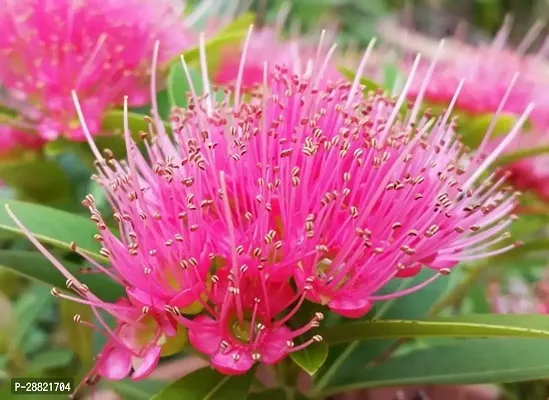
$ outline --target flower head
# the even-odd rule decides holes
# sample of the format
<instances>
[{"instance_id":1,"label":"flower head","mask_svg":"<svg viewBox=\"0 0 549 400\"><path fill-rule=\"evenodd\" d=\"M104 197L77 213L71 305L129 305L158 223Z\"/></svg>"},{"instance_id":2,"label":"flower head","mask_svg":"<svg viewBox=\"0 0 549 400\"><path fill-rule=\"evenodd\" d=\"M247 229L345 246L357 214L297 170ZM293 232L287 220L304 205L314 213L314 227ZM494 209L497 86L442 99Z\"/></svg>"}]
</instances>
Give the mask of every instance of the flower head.
<instances>
[{"instance_id":1,"label":"flower head","mask_svg":"<svg viewBox=\"0 0 549 400\"><path fill-rule=\"evenodd\" d=\"M144 105L150 100L147 86L150 76L150 64L154 41L159 40L164 44L159 56L160 62L168 61L193 42L193 37L181 18L181 10L176 8L169 0L150 1L144 0L126 0L122 1L106 0L62 0L43 3L38 0L3 0L0 10L0 81L11 96L28 103L22 111L44 140L52 140L61 135L74 140L82 140L83 136L72 106L71 91L76 89L80 94L91 132L95 134L99 132L102 113L109 107L119 104L123 95L129 95L133 105Z\"/></svg>"},{"instance_id":2,"label":"flower head","mask_svg":"<svg viewBox=\"0 0 549 400\"><path fill-rule=\"evenodd\" d=\"M547 73L546 56L549 51L549 39L545 41L540 50L535 54L527 54L528 49L541 31L542 23L535 24L516 48L509 48L506 42L511 26L511 21L507 19L490 45L471 46L464 43L451 41L444 45L451 47L441 50L441 45L432 56L432 63L425 62L420 65L417 76L412 85L409 95L410 99L416 99L421 91L422 98L432 105L438 106L447 104L452 98L457 86L462 85L461 93L456 102L455 108L474 118L482 115L503 112L519 116L529 103L536 103L536 108L530 116L534 131L517 138L506 150L511 151L528 149L536 145L547 144L548 137L545 133L549 127L549 99L547 92L549 85L549 77ZM512 172L512 179L519 189L527 189L535 191L541 198L547 199L547 174L546 169L547 157L539 155L505 167L506 171ZM499 141L495 140L487 149L496 147ZM507 100L501 105L501 99L505 96ZM422 84L428 83L422 91Z\"/></svg>"},{"instance_id":3,"label":"flower head","mask_svg":"<svg viewBox=\"0 0 549 400\"><path fill-rule=\"evenodd\" d=\"M226 374L246 373L256 362L274 363L322 338L308 332L322 320L322 313L309 316L309 322L297 327L294 318L307 298L347 317L359 317L368 312L374 302L405 295L448 273L459 262L500 253L514 246L493 247L505 239L516 195L502 189L503 179L495 178L475 187L475 182L519 130L531 110L530 106L507 137L487 158L469 157L459 141L448 113L433 121L428 114L418 119L416 107L404 117L399 114L406 93L394 100L375 92L363 98L358 79L374 44L366 52L354 82L326 80L323 74L331 57L311 61L311 73L302 76L291 72L287 66L264 67L262 85L243 100L239 84L218 103L211 95L203 58L204 93L199 96L190 84L189 107L173 112L171 136L158 117L154 100L150 132L143 134L146 156L137 151L126 121L124 127L128 161L116 161L108 151L104 157L98 150L87 127L80 104L74 95L83 130L95 155L98 172L94 179L102 186L115 212L119 236L106 225L91 195L83 200L100 232L95 237L103 246L101 254L111 262L107 269L82 252L94 269L105 273L125 287L130 305L152 319L156 334L148 337L146 351L138 356L147 372L155 362L163 332L168 338L175 322L189 331L189 340L198 350L210 356L213 367ZM391 295L375 295L391 279L414 276L424 265L435 271L431 278L418 286ZM100 302L60 264L47 254L87 303L114 313L117 306ZM134 352L133 341L113 348L117 357L125 357L124 372L128 372L128 349ZM118 312L119 327L124 328L125 312Z\"/></svg>"}]
</instances>

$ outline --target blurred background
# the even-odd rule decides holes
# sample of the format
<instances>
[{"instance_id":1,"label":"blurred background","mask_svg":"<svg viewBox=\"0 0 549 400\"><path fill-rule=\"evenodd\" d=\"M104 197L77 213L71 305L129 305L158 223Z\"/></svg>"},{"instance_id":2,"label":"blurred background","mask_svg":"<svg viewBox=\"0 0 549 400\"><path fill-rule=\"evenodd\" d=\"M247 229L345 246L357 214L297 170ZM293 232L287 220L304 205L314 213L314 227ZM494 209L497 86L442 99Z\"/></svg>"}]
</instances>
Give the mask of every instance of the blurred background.
<instances>
[{"instance_id":1,"label":"blurred background","mask_svg":"<svg viewBox=\"0 0 549 400\"><path fill-rule=\"evenodd\" d=\"M489 42L507 16L511 15L514 22L510 42L518 42L535 22L549 17L549 0L419 0L415 1L391 0L299 0L290 1L274 0L255 0L249 2L249 8L257 14L257 25L276 19L282 8L289 12L284 24L288 31L313 32L324 26L336 27L338 32L337 39L345 49L364 48L372 37L379 37L388 42L402 29L410 29L417 33L427 35L434 41L444 37L458 35L473 43ZM89 361L101 343L94 343L94 337L82 331L88 329L72 323L73 314L87 312L75 303L54 301L49 287L19 276L0 266L0 379L3 383L0 387L0 399L10 398L9 387L5 379L11 376L73 376L76 367L80 377L87 366L75 361L76 358ZM134 389L142 384L121 382L112 387L125 399L141 399ZM28 248L30 244L24 239L15 239L8 235L0 238L3 246L11 249ZM387 394L378 393L379 399L401 399L392 391ZM440 399L450 399L454 392L429 394ZM539 275L530 271L526 280L535 281ZM173 373L173 367L163 371L166 377ZM545 265L545 259L531 262L537 265ZM473 295L483 297L480 287ZM405 395L416 396L419 391L411 391ZM474 398L470 392L460 399ZM82 195L88 191L88 186L77 194ZM76 181L85 179L85 171ZM486 392L483 398L489 398L491 392ZM200 1L192 0L195 5Z\"/></svg>"},{"instance_id":2,"label":"blurred background","mask_svg":"<svg viewBox=\"0 0 549 400\"><path fill-rule=\"evenodd\" d=\"M340 29L339 39L343 44L352 43L362 46L379 33L377 27L387 21L394 21L399 25L405 25L419 32L438 38L453 35L463 22L468 22L470 34L469 38L474 41L489 39L498 30L506 15L512 15L515 22L511 40L519 41L533 23L549 16L549 2L545 0L379 0L356 1L349 0L294 0L290 9L287 25L298 22L304 31L314 29L320 21L333 21ZM250 7L255 10L260 19L269 19L287 2L282 0L254 0Z\"/></svg>"}]
</instances>

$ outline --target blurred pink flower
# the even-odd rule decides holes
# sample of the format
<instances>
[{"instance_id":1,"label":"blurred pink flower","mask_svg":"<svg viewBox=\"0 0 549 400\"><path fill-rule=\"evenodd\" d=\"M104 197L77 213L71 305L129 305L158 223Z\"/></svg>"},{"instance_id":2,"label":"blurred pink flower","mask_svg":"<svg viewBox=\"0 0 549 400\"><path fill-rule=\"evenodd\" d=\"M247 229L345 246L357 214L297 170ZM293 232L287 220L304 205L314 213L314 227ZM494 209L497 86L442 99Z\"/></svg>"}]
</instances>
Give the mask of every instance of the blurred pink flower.
<instances>
[{"instance_id":1,"label":"blurred pink flower","mask_svg":"<svg viewBox=\"0 0 549 400\"><path fill-rule=\"evenodd\" d=\"M503 107L502 112L519 115L529 103L535 103L536 107L530 116L533 127L533 131L517 138L508 148L510 152L549 144L549 76L548 71L549 37L536 54L527 54L528 49L540 31L541 25L535 24L517 48L512 49L507 46L507 37L511 28L509 19L501 28L497 36L490 45L473 47L463 43L450 41L450 49L444 49L438 55L440 59L433 67L429 62L421 63L418 75L412 86L409 97L413 99L417 98L424 78L431 75L423 97L431 105L447 105L452 98L461 80L464 80L460 94L456 101L456 110L464 111L473 116L495 113L511 82L515 81L513 88L508 94L508 98ZM511 181L521 190L532 190L545 200L549 200L549 183L548 156L542 155L525 159L504 168L512 173ZM491 147L497 146L497 139ZM433 54L432 59L438 56Z\"/></svg>"},{"instance_id":2,"label":"blurred pink flower","mask_svg":"<svg viewBox=\"0 0 549 400\"><path fill-rule=\"evenodd\" d=\"M102 114L108 107L121 104L124 95L129 95L132 105L144 105L150 100L147 85L149 81L153 45L157 40L163 43L159 58L161 63L166 62L194 43L194 37L184 23L181 12L171 0L60 0L43 2L38 0L0 0L0 81L10 96L27 103L26 109L21 111L28 117L44 140L54 140L61 135L75 141L84 139L72 105L71 89L78 92L88 119L89 128L93 134L99 133Z\"/></svg>"},{"instance_id":3,"label":"blurred pink flower","mask_svg":"<svg viewBox=\"0 0 549 400\"><path fill-rule=\"evenodd\" d=\"M40 149L44 143L43 139L30 133L7 126L0 126L0 159L8 158L13 154L21 150L27 150Z\"/></svg>"},{"instance_id":4,"label":"blurred pink flower","mask_svg":"<svg viewBox=\"0 0 549 400\"><path fill-rule=\"evenodd\" d=\"M285 65L292 72L303 76L311 72L312 63L314 63L317 46L311 44L304 38L284 40L281 35L281 31L274 26L268 26L252 34L247 45L243 43L243 50L237 51L231 47L225 48L221 59L221 63L213 79L214 84L223 85L236 84L241 62L246 52L243 67L242 79L240 83L242 88L250 88L263 84L265 65L271 72L276 65ZM323 74L325 80L330 80L334 82L342 78L336 67L333 63L328 63Z\"/></svg>"}]
</instances>

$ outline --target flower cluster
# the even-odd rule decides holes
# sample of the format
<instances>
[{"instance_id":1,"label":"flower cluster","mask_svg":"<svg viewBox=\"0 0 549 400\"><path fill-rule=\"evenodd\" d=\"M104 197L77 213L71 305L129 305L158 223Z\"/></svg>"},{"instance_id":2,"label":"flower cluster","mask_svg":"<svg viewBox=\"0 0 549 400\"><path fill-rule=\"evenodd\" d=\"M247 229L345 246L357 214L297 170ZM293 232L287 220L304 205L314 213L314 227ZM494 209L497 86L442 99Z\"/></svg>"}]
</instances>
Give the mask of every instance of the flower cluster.
<instances>
[{"instance_id":1,"label":"flower cluster","mask_svg":"<svg viewBox=\"0 0 549 400\"><path fill-rule=\"evenodd\" d=\"M143 105L149 103L148 83L150 79L150 62L155 41L160 40L163 44L159 58L160 62L166 62L194 43L195 39L182 17L182 10L168 0L151 1L145 0L61 0L45 2L37 0L2 0L0 10L0 81L5 92L2 102L10 108L15 105L26 125L34 129L43 141L53 140L60 136L75 140L84 140L72 103L71 90L78 90L91 132L95 134L100 133L102 113L110 107L120 104L123 95L129 95L132 105Z\"/></svg>"},{"instance_id":2,"label":"flower cluster","mask_svg":"<svg viewBox=\"0 0 549 400\"><path fill-rule=\"evenodd\" d=\"M86 258L93 268L125 286L127 297L114 304L102 302L46 251L14 215L13 219L67 278L67 287L78 294L79 298L54 290L56 296L92 305L109 340L90 375L91 382L95 377L139 379L149 374L161 356L178 350L186 341L185 330L193 347L211 357L212 366L225 374L242 374L258 362L273 364L323 338L313 332L323 318L322 312L310 315L307 322L298 327L294 318L307 300L343 316L354 318L366 315L374 303L408 294L449 273L460 262L502 253L517 244L505 244L517 195L503 187L504 179L493 174L478 187L474 183L517 132L531 110L530 106L507 138L488 158L468 157L448 113L435 119L427 114L415 119L413 110L402 115L401 109L406 93L394 100L374 91L364 97L358 80L333 82L323 76L330 57L310 60L311 73L299 76L283 65L264 68L262 85L243 101L240 86L226 92L225 100L218 102L210 96L208 82L201 96L191 86L188 108L176 110L171 117L172 133L168 133L157 116L154 100L150 131L141 134L147 154L140 153L130 135L127 120L124 127L128 159L118 162L108 150L103 156L94 144L77 99L76 104L84 132L97 159L97 174L93 177L104 189L114 213L117 229L110 229L90 195L83 201L98 229L95 239L101 243L101 255L110 261L108 268L94 261L74 244L72 248ZM433 271L432 276L418 286L383 296L377 293L392 279L413 277L424 267ZM97 308L113 315L119 323L114 331L101 321ZM369 48L359 69L363 68L371 49Z\"/></svg>"},{"instance_id":3,"label":"flower cluster","mask_svg":"<svg viewBox=\"0 0 549 400\"><path fill-rule=\"evenodd\" d=\"M511 151L532 149L542 144L549 144L549 98L547 94L549 83L546 57L549 51L549 39L545 40L540 50L534 54L526 54L529 48L542 29L542 25L535 24L515 49L507 48L507 37L511 29L510 20L506 20L491 45L473 47L461 42L449 42L450 48L433 55L436 64L423 63L409 93L410 99L416 99L422 88L423 78L429 75L429 82L422 96L430 105L444 106L451 100L458 85L464 80L461 94L456 102L456 108L473 117L485 114L493 114L497 112L503 95L509 97L501 110L506 113L520 115L529 103L533 102L537 105L530 117L534 130L519 136L507 150ZM512 173L511 180L519 190L534 190L542 199L549 200L548 183L547 156L529 157L505 168ZM513 89L508 91L509 85L513 85ZM497 147L496 140L491 147Z\"/></svg>"}]
</instances>

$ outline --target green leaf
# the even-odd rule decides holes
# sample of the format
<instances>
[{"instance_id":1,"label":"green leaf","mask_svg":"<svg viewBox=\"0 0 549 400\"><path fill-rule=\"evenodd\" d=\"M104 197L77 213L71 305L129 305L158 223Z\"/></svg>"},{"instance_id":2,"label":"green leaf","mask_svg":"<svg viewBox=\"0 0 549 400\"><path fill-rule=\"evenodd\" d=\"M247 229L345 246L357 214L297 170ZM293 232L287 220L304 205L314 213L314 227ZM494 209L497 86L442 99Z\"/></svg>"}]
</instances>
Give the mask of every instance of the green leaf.
<instances>
[{"instance_id":1,"label":"green leaf","mask_svg":"<svg viewBox=\"0 0 549 400\"><path fill-rule=\"evenodd\" d=\"M96 136L94 140L99 149L110 149L118 159L125 157L125 151L126 147L124 139L124 111L119 109L110 109L104 115L102 121L102 131L108 134ZM137 143L141 142L140 136L141 132L149 132L149 119L147 115L135 112L128 112L128 126L132 137ZM171 127L168 122L162 121L165 128L170 131Z\"/></svg>"},{"instance_id":2,"label":"green leaf","mask_svg":"<svg viewBox=\"0 0 549 400\"><path fill-rule=\"evenodd\" d=\"M291 353L290 356L295 363L310 375L313 376L317 372L327 359L329 349L327 344L323 342L315 342L303 349L303 350Z\"/></svg>"},{"instance_id":3,"label":"green leaf","mask_svg":"<svg viewBox=\"0 0 549 400\"><path fill-rule=\"evenodd\" d=\"M182 399L189 400L224 400L229 399L233 400L246 399L253 377L253 370L243 375L233 376L224 375L210 368L202 368L185 376L167 387L159 393L151 398L151 400L178 400Z\"/></svg>"},{"instance_id":4,"label":"green leaf","mask_svg":"<svg viewBox=\"0 0 549 400\"><path fill-rule=\"evenodd\" d=\"M288 394L281 389L272 389L254 393L249 394L246 399L249 400L281 400L290 398L294 400L304 400L307 398L292 388L289 389L294 392L290 395L293 397L288 397Z\"/></svg>"},{"instance_id":5,"label":"green leaf","mask_svg":"<svg viewBox=\"0 0 549 400\"><path fill-rule=\"evenodd\" d=\"M17 273L39 281L66 291L66 278L40 253L28 251L0 250L0 267L7 268ZM81 271L81 266L67 261L62 261L62 264L81 282L87 285L93 294L106 301L115 301L119 298L124 295L124 288L105 275L99 274L83 274Z\"/></svg>"},{"instance_id":6,"label":"green leaf","mask_svg":"<svg viewBox=\"0 0 549 400\"><path fill-rule=\"evenodd\" d=\"M250 25L254 24L256 16L253 12L245 12L236 18L229 24L221 30L220 35L224 35L232 33L236 33L245 32L249 29Z\"/></svg>"},{"instance_id":7,"label":"green leaf","mask_svg":"<svg viewBox=\"0 0 549 400\"><path fill-rule=\"evenodd\" d=\"M181 63L174 63L169 72L167 84L168 96L172 105L180 107L186 107L188 102L187 94L190 90L190 86L182 65ZM202 92L202 79L200 71L192 67L188 67L190 76L195 90L200 95Z\"/></svg>"},{"instance_id":8,"label":"green leaf","mask_svg":"<svg viewBox=\"0 0 549 400\"><path fill-rule=\"evenodd\" d=\"M169 383L168 381L152 380L147 379L143 381L121 380L122 381L109 381L107 385L117 393L127 399L138 400L147 400L165 388Z\"/></svg>"},{"instance_id":9,"label":"green leaf","mask_svg":"<svg viewBox=\"0 0 549 400\"><path fill-rule=\"evenodd\" d=\"M397 82L404 82L404 77L400 69L396 65L392 64L387 64L384 68L383 74L384 78L383 85L386 90L392 91L394 87Z\"/></svg>"},{"instance_id":10,"label":"green leaf","mask_svg":"<svg viewBox=\"0 0 549 400\"><path fill-rule=\"evenodd\" d=\"M41 285L34 285L18 299L14 309L15 313L14 317L16 325L10 336L9 341L8 358L15 356L17 352L21 349L25 336L31 329L38 319L51 303L52 299L49 288Z\"/></svg>"},{"instance_id":11,"label":"green leaf","mask_svg":"<svg viewBox=\"0 0 549 400\"><path fill-rule=\"evenodd\" d=\"M118 135L123 139L124 130L123 132L124 124L124 111L120 109L109 109L104 115L102 121L102 130L109 134L109 136L114 135ZM133 135L138 135L140 131L144 131L148 132L149 128L149 124L147 121L147 116L142 114L132 112L128 112L128 126Z\"/></svg>"},{"instance_id":12,"label":"green leaf","mask_svg":"<svg viewBox=\"0 0 549 400\"><path fill-rule=\"evenodd\" d=\"M485 114L477 116L473 116L463 113L460 117L458 131L461 134L463 143L472 148L477 148L486 134L491 123L494 118L494 114ZM518 120L517 115L504 113L499 115L494 126L491 136L492 139L505 135L510 132L513 127ZM528 123L524 125L527 130Z\"/></svg>"},{"instance_id":13,"label":"green leaf","mask_svg":"<svg viewBox=\"0 0 549 400\"><path fill-rule=\"evenodd\" d=\"M286 397L286 393L281 389L270 389L272 390L268 390L256 393L252 393L248 395L246 399L249 400L278 400L285 399Z\"/></svg>"},{"instance_id":14,"label":"green leaf","mask_svg":"<svg viewBox=\"0 0 549 400\"><path fill-rule=\"evenodd\" d=\"M356 390L374 387L433 384L445 384L454 385L510 382L543 379L549 377L549 348L547 339L510 339L495 338L483 339L457 340L453 343L414 351L404 356L396 357L374 367L358 370L340 379L337 386L328 387L322 393L326 396Z\"/></svg>"},{"instance_id":15,"label":"green leaf","mask_svg":"<svg viewBox=\"0 0 549 400\"><path fill-rule=\"evenodd\" d=\"M240 31L231 31L225 34L217 36L212 39L205 44L205 50L207 61L208 71L211 77L218 70L222 57L231 47L240 43L247 33L247 29ZM199 62L200 50L198 46L183 53L185 61L189 66L199 66ZM182 63L179 56L171 62L174 63Z\"/></svg>"},{"instance_id":16,"label":"green leaf","mask_svg":"<svg viewBox=\"0 0 549 400\"><path fill-rule=\"evenodd\" d=\"M30 159L13 160L0 163L0 179L7 185L15 189L20 197L28 200L51 204L61 204L71 199L71 184L68 176L58 163L54 161L39 157L34 157Z\"/></svg>"},{"instance_id":17,"label":"green leaf","mask_svg":"<svg viewBox=\"0 0 549 400\"><path fill-rule=\"evenodd\" d=\"M465 316L476 322L468 322L467 318L455 318L451 320L442 319L425 321L417 320L396 320L362 321L346 324L344 330L340 325L324 329L319 332L326 342L330 344L385 338L407 338L428 336L433 337L549 337L549 316L511 315L511 319L506 319L507 315L496 315L492 324L485 322L491 318L490 314L474 316ZM544 325L544 329L535 329L531 328L532 321Z\"/></svg>"},{"instance_id":18,"label":"green leaf","mask_svg":"<svg viewBox=\"0 0 549 400\"><path fill-rule=\"evenodd\" d=\"M524 159L531 158L549 153L549 146L545 145L547 146L542 146L522 149L520 150L499 156L497 160L493 164L494 167L503 166L509 164L511 164Z\"/></svg>"},{"instance_id":19,"label":"green leaf","mask_svg":"<svg viewBox=\"0 0 549 400\"><path fill-rule=\"evenodd\" d=\"M549 331L549 315L539 314L469 314L463 315L440 318L436 319L442 322L459 323L484 324L495 326L495 325L511 327L519 329L527 329L542 331Z\"/></svg>"},{"instance_id":20,"label":"green leaf","mask_svg":"<svg viewBox=\"0 0 549 400\"><path fill-rule=\"evenodd\" d=\"M73 358L73 354L70 350L61 348L51 349L42 352L38 354L31 359L27 365L27 370L30 372L40 372L49 369L57 368L66 366L70 364Z\"/></svg>"},{"instance_id":21,"label":"green leaf","mask_svg":"<svg viewBox=\"0 0 549 400\"><path fill-rule=\"evenodd\" d=\"M164 89L157 93L156 99L158 107L158 111L160 118L164 120L168 120L170 115L171 109L171 105L169 100L168 89ZM151 106L149 103L148 105L137 107L130 107L129 111L133 113L145 115L151 115Z\"/></svg>"},{"instance_id":22,"label":"green leaf","mask_svg":"<svg viewBox=\"0 0 549 400\"><path fill-rule=\"evenodd\" d=\"M50 244L61 249L70 250L72 241L76 242L80 250L101 261L106 261L105 257L99 255L100 245L92 238L98 231L96 225L89 219L52 208L39 205L8 199L3 199L3 203L9 205L12 211L38 240L44 243ZM0 209L0 229L23 235L19 228L7 213L6 209L2 206ZM117 232L111 229L115 234Z\"/></svg>"},{"instance_id":23,"label":"green leaf","mask_svg":"<svg viewBox=\"0 0 549 400\"><path fill-rule=\"evenodd\" d=\"M212 39L205 43L205 48L208 70L211 77L218 70L222 57L228 52L238 52L240 48L237 48L245 37L251 24L253 24L255 17L253 13L248 12L241 15L224 28ZM198 46L183 53L185 61L189 66L192 65L199 66L199 61L200 49ZM169 65L180 64L180 57L176 57Z\"/></svg>"},{"instance_id":24,"label":"green leaf","mask_svg":"<svg viewBox=\"0 0 549 400\"><path fill-rule=\"evenodd\" d=\"M359 81L360 84L364 86L364 94L368 94L368 92L372 91L376 91L377 89L382 88L381 84L370 79L363 77L361 77ZM345 77L352 81L355 79L355 72L351 70L344 67L340 67L339 70Z\"/></svg>"},{"instance_id":25,"label":"green leaf","mask_svg":"<svg viewBox=\"0 0 549 400\"><path fill-rule=\"evenodd\" d=\"M77 323L73 319L76 314L80 315L83 321L92 322L94 314L89 306L71 301L61 301L60 306L61 320L61 324L67 336L68 344L71 350L75 353L82 364L86 368L91 367L93 360L93 330L89 327L85 325Z\"/></svg>"},{"instance_id":26,"label":"green leaf","mask_svg":"<svg viewBox=\"0 0 549 400\"><path fill-rule=\"evenodd\" d=\"M395 344L396 340L378 340L362 342L358 341L348 344L343 344L331 346L329 356L324 368L315 377L314 392L318 392L329 383L334 384L359 367L366 365L376 359ZM377 303L365 318L367 320L379 320L384 318L393 319L419 319L425 317L437 301L448 288L449 279L439 279L419 291L401 298ZM432 272L423 270L417 277L408 279L394 280L381 290L379 294L392 293L416 285L431 276ZM345 323L339 327L345 329Z\"/></svg>"}]
</instances>

